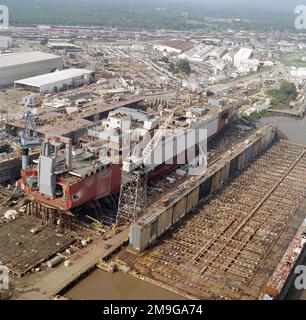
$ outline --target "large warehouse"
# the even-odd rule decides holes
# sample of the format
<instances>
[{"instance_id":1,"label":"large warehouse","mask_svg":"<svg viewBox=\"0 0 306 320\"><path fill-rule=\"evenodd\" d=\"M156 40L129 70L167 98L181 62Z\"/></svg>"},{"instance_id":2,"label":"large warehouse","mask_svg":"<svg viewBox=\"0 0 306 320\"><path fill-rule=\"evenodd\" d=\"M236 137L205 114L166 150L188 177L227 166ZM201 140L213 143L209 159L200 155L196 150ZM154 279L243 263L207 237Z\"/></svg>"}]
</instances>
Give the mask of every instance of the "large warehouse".
<instances>
[{"instance_id":1,"label":"large warehouse","mask_svg":"<svg viewBox=\"0 0 306 320\"><path fill-rule=\"evenodd\" d=\"M22 88L31 91L40 92L41 94L45 94L59 91L64 90L71 88L77 87L86 83L93 81L95 77L95 72L90 70L84 69L66 69L68 70L57 71L50 73L30 78L15 81L15 88Z\"/></svg>"},{"instance_id":2,"label":"large warehouse","mask_svg":"<svg viewBox=\"0 0 306 320\"><path fill-rule=\"evenodd\" d=\"M183 39L175 39L171 40L162 42L159 44L154 45L153 49L159 51L164 52L178 54L180 54L193 48L193 47L197 44L189 40Z\"/></svg>"},{"instance_id":3,"label":"large warehouse","mask_svg":"<svg viewBox=\"0 0 306 320\"><path fill-rule=\"evenodd\" d=\"M55 50L75 51L81 51L81 49L80 47L75 45L71 43L65 42L49 42L47 45L50 49Z\"/></svg>"},{"instance_id":4,"label":"large warehouse","mask_svg":"<svg viewBox=\"0 0 306 320\"><path fill-rule=\"evenodd\" d=\"M247 62L251 57L253 53L253 50L248 48L242 48L235 54L234 59L234 66L237 68L239 68L241 65L242 64Z\"/></svg>"},{"instance_id":5,"label":"large warehouse","mask_svg":"<svg viewBox=\"0 0 306 320\"><path fill-rule=\"evenodd\" d=\"M62 57L47 53L37 51L33 52L22 52L6 54L0 55L0 86L9 85L13 84L17 80L29 77L31 77L47 73L54 71L63 67L63 61Z\"/></svg>"}]
</instances>

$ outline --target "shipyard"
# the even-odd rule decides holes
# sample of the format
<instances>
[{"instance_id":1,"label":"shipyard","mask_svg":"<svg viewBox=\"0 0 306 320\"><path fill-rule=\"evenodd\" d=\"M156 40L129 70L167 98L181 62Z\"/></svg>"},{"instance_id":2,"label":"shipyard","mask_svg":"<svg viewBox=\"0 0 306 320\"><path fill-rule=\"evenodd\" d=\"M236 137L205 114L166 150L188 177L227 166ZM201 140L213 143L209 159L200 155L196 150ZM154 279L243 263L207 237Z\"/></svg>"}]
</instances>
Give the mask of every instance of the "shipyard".
<instances>
[{"instance_id":1,"label":"shipyard","mask_svg":"<svg viewBox=\"0 0 306 320\"><path fill-rule=\"evenodd\" d=\"M304 290L296 290L297 267L305 265L306 257L306 58L305 34L292 31L281 32L274 29L252 31L249 19L230 19L217 17L206 20L209 26L219 23L221 29L197 29L198 21L191 29L143 28L77 25L37 24L24 27L14 21L7 27L0 29L0 269L9 278L9 287L0 286L0 300L158 300L275 300L306 299ZM138 308L110 305L102 314L135 316ZM154 7L154 14L168 11Z\"/></svg>"}]
</instances>

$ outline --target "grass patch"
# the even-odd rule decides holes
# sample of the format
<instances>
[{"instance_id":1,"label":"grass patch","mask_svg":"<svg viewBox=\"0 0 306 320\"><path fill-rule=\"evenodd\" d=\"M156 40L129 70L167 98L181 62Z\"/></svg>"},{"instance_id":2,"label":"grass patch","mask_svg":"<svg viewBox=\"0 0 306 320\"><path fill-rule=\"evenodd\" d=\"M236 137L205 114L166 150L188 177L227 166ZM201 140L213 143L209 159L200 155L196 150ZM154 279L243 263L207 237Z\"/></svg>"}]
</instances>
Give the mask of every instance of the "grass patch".
<instances>
[{"instance_id":1,"label":"grass patch","mask_svg":"<svg viewBox=\"0 0 306 320\"><path fill-rule=\"evenodd\" d=\"M255 112L248 116L245 116L245 115L241 117L243 119L247 121L257 121L263 118L267 118L273 116L274 114L272 112L268 111L264 111L262 112Z\"/></svg>"},{"instance_id":2,"label":"grass patch","mask_svg":"<svg viewBox=\"0 0 306 320\"><path fill-rule=\"evenodd\" d=\"M305 56L306 58L306 50L302 50L294 53L286 54L280 57L279 58L278 60L288 66L302 67L306 67L306 62L305 62L300 59Z\"/></svg>"}]
</instances>

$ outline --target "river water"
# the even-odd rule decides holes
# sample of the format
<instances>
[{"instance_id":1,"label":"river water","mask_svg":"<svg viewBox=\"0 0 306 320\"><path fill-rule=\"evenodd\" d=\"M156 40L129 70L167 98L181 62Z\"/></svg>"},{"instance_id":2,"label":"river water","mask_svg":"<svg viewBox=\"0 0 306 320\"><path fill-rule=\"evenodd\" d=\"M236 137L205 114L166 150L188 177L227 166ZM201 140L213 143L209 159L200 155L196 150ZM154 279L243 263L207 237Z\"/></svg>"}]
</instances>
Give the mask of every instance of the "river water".
<instances>
[{"instance_id":1,"label":"river water","mask_svg":"<svg viewBox=\"0 0 306 320\"><path fill-rule=\"evenodd\" d=\"M280 130L287 136L289 140L299 143L306 144L306 117L303 119L293 118L295 117L274 116L276 117L271 117L262 119L258 123L259 126L266 124L273 124L277 125Z\"/></svg>"},{"instance_id":2,"label":"river water","mask_svg":"<svg viewBox=\"0 0 306 320\"><path fill-rule=\"evenodd\" d=\"M162 300L167 299L173 300L182 299L182 297L156 286L135 278L129 275L118 272L113 274L100 270L96 270L87 277L77 284L65 294L66 297L71 299L116 300L131 300L135 299L140 300L147 300L158 299ZM289 140L299 143L306 144L306 117L302 120L291 117L275 116L258 121L258 126L262 126L266 124L276 124L282 132L287 136ZM291 299L306 300L306 290L299 291L292 287L289 292L287 299ZM306 265L306 261L304 261L304 265Z\"/></svg>"},{"instance_id":3,"label":"river water","mask_svg":"<svg viewBox=\"0 0 306 320\"><path fill-rule=\"evenodd\" d=\"M77 284L65 294L66 297L71 299L98 300L176 300L183 299L182 297L166 290L129 275L121 272L111 273L99 269L94 271L87 277Z\"/></svg>"}]
</instances>

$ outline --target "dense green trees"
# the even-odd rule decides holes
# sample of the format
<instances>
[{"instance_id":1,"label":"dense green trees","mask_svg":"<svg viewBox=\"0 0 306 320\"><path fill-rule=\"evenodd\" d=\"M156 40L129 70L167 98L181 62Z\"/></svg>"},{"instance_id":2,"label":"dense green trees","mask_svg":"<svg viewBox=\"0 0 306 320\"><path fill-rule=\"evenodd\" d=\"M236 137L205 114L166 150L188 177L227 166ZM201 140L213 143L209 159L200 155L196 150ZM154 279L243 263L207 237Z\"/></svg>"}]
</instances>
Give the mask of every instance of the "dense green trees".
<instances>
[{"instance_id":1,"label":"dense green trees","mask_svg":"<svg viewBox=\"0 0 306 320\"><path fill-rule=\"evenodd\" d=\"M12 24L31 25L41 24L76 25L95 25L127 28L188 30L195 29L218 31L230 29L267 31L272 28L280 30L291 29L295 30L291 15L287 15L276 12L262 10L252 11L236 7L226 6L219 7L212 4L203 4L201 1L197 3L193 1L149 0L133 0L130 8L130 1L126 0L28 0L9 0L10 20ZM230 18L241 18L240 21L231 22ZM229 18L228 22L219 18Z\"/></svg>"},{"instance_id":2,"label":"dense green trees","mask_svg":"<svg viewBox=\"0 0 306 320\"><path fill-rule=\"evenodd\" d=\"M162 56L159 61L163 62L167 64L169 63L169 58L166 56Z\"/></svg>"},{"instance_id":3,"label":"dense green trees","mask_svg":"<svg viewBox=\"0 0 306 320\"><path fill-rule=\"evenodd\" d=\"M273 106L278 106L286 104L297 97L297 90L295 84L287 81L283 81L281 85L280 89L276 90L277 89L271 90L267 93L273 98L272 103Z\"/></svg>"},{"instance_id":4,"label":"dense green trees","mask_svg":"<svg viewBox=\"0 0 306 320\"><path fill-rule=\"evenodd\" d=\"M177 66L178 71L187 75L189 75L191 72L191 67L189 61L186 59L182 59L178 61Z\"/></svg>"},{"instance_id":5,"label":"dense green trees","mask_svg":"<svg viewBox=\"0 0 306 320\"><path fill-rule=\"evenodd\" d=\"M173 73L179 73L183 75L189 75L192 71L189 61L186 59L180 59L177 63L171 62L168 63L168 70Z\"/></svg>"},{"instance_id":6,"label":"dense green trees","mask_svg":"<svg viewBox=\"0 0 306 320\"><path fill-rule=\"evenodd\" d=\"M44 39L40 41L40 44L43 45L47 45L48 43L48 39Z\"/></svg>"}]
</instances>

